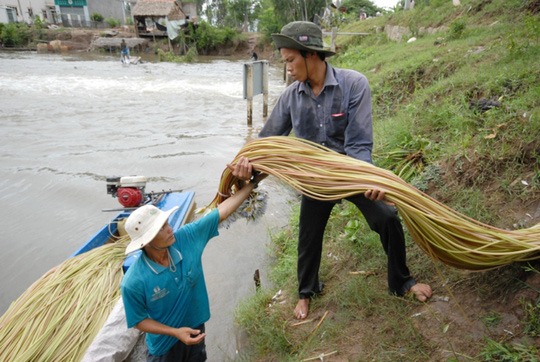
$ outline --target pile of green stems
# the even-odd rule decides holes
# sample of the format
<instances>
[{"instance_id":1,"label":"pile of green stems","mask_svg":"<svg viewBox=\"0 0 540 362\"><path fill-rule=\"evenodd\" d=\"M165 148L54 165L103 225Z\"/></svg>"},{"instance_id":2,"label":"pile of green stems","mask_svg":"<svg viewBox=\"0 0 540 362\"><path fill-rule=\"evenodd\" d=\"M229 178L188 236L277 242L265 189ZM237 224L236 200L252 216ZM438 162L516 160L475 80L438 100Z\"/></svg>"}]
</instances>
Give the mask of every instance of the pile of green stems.
<instances>
[{"instance_id":1,"label":"pile of green stems","mask_svg":"<svg viewBox=\"0 0 540 362\"><path fill-rule=\"evenodd\" d=\"M107 244L67 260L49 271L28 288L9 308L0 319L0 361L80 361L91 343L104 324L116 302L120 297L120 285L123 275L122 267L127 240L122 238L115 243Z\"/></svg>"},{"instance_id":2,"label":"pile of green stems","mask_svg":"<svg viewBox=\"0 0 540 362\"><path fill-rule=\"evenodd\" d=\"M252 140L239 151L232 164L236 163L242 157L248 157L254 169L279 178L302 194L318 200L338 200L377 188L386 191L385 200L395 205L415 243L431 258L460 269L477 270L491 269L517 261L531 260L540 257L540 223L528 229L514 230L500 229L475 220L455 211L408 184L395 174L368 163L338 153L312 142L292 137L281 137L277 136ZM218 193L208 207L214 207L224 200L225 196L236 190L239 181L227 167L222 174Z\"/></svg>"}]
</instances>

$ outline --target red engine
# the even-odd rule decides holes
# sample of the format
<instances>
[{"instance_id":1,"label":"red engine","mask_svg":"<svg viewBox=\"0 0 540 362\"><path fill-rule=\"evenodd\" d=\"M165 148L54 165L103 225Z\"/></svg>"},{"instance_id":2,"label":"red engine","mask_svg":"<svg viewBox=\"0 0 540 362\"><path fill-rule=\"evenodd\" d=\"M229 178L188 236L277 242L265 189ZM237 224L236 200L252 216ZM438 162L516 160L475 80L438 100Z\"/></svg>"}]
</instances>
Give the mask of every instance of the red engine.
<instances>
[{"instance_id":1,"label":"red engine","mask_svg":"<svg viewBox=\"0 0 540 362\"><path fill-rule=\"evenodd\" d=\"M107 178L107 193L112 195L113 197L117 197L122 206L126 208L132 208L140 206L142 202L146 202L147 195L145 193L145 188L147 180L145 176L128 176L124 177L113 177Z\"/></svg>"},{"instance_id":2,"label":"red engine","mask_svg":"<svg viewBox=\"0 0 540 362\"><path fill-rule=\"evenodd\" d=\"M134 188L118 188L117 193L118 201L125 207L136 207L140 205L143 199L143 196L141 190Z\"/></svg>"}]
</instances>

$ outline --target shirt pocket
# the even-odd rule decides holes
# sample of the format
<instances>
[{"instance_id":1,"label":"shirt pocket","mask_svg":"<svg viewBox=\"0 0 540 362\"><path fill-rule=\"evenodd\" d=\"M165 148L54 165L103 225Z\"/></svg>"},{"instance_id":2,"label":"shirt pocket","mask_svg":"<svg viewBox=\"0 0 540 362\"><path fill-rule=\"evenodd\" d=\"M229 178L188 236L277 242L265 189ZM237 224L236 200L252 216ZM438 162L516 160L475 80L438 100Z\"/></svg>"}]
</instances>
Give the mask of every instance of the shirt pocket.
<instances>
[{"instance_id":1,"label":"shirt pocket","mask_svg":"<svg viewBox=\"0 0 540 362\"><path fill-rule=\"evenodd\" d=\"M343 140L347 125L347 114L344 112L336 112L331 114L327 132L330 137Z\"/></svg>"},{"instance_id":2,"label":"shirt pocket","mask_svg":"<svg viewBox=\"0 0 540 362\"><path fill-rule=\"evenodd\" d=\"M328 126L327 135L331 138L341 141L345 138L344 137L348 122L348 109L346 104L342 95L341 88L335 89L332 99L332 101L330 117L330 121Z\"/></svg>"},{"instance_id":3,"label":"shirt pocket","mask_svg":"<svg viewBox=\"0 0 540 362\"><path fill-rule=\"evenodd\" d=\"M190 264L190 265L185 274L185 279L186 277L187 284L190 288L194 288L200 279L202 274L202 272L200 268L197 264Z\"/></svg>"}]
</instances>

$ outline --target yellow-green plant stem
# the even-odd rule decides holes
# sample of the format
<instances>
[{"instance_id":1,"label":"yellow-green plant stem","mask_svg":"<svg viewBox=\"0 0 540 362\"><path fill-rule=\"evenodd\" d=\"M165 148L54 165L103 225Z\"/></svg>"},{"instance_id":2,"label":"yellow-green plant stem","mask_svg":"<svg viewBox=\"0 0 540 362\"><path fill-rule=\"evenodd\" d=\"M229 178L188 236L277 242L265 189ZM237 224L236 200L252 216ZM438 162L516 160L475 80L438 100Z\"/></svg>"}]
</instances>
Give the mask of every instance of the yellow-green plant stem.
<instances>
[{"instance_id":1,"label":"yellow-green plant stem","mask_svg":"<svg viewBox=\"0 0 540 362\"><path fill-rule=\"evenodd\" d=\"M122 267L125 257L124 253L128 241L126 236L114 243L105 245L69 259L49 271L33 284L14 302L0 319L0 361L80 361L89 346L103 325L120 296L120 285L123 275Z\"/></svg>"},{"instance_id":2,"label":"yellow-green plant stem","mask_svg":"<svg viewBox=\"0 0 540 362\"><path fill-rule=\"evenodd\" d=\"M392 172L377 167L371 164L337 153L315 143L291 137L268 137L249 142L239 152L232 162L233 165L242 157L247 157L255 170L263 172L281 179L302 194L320 200L334 200L348 197L376 188L384 190L386 194L385 199L395 205L413 239L427 255L444 263L461 269L482 270L503 266L512 262L530 260L540 257L540 224L527 229L517 230L505 230L482 223L455 211L408 184ZM238 181L227 167L222 174L219 191L208 207L215 207L224 200L223 196L233 192Z\"/></svg>"}]
</instances>

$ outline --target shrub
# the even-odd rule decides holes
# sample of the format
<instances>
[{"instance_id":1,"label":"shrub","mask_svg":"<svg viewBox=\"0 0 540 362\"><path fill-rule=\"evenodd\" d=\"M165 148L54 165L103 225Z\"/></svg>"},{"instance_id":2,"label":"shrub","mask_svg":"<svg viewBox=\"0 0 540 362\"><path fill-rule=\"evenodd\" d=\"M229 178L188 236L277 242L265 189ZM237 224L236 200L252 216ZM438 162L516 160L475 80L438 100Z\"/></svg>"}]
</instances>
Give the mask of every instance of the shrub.
<instances>
[{"instance_id":1,"label":"shrub","mask_svg":"<svg viewBox=\"0 0 540 362\"><path fill-rule=\"evenodd\" d=\"M100 13L92 13L90 17L91 20L96 22L100 22L104 20L103 14L102 16Z\"/></svg>"},{"instance_id":2,"label":"shrub","mask_svg":"<svg viewBox=\"0 0 540 362\"><path fill-rule=\"evenodd\" d=\"M466 27L466 23L461 20L457 20L452 23L451 22L448 38L451 39L458 39L463 37L463 34Z\"/></svg>"},{"instance_id":3,"label":"shrub","mask_svg":"<svg viewBox=\"0 0 540 362\"><path fill-rule=\"evenodd\" d=\"M118 20L113 17L110 17L105 20L110 27L112 28L120 26L121 24L120 20Z\"/></svg>"},{"instance_id":4,"label":"shrub","mask_svg":"<svg viewBox=\"0 0 540 362\"><path fill-rule=\"evenodd\" d=\"M15 47L19 46L26 45L28 40L28 28L25 24L10 23L4 25L0 35L1 39L2 38L5 45L11 47Z\"/></svg>"},{"instance_id":5,"label":"shrub","mask_svg":"<svg viewBox=\"0 0 540 362\"><path fill-rule=\"evenodd\" d=\"M191 30L191 36L194 40L198 51L199 49L203 54L213 49L219 45L229 44L233 42L238 35L238 33L236 30L226 27L219 29L210 25L210 24L204 21L199 24L197 28Z\"/></svg>"}]
</instances>

